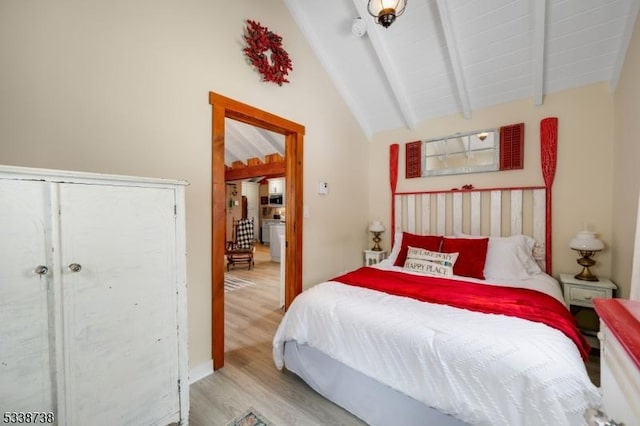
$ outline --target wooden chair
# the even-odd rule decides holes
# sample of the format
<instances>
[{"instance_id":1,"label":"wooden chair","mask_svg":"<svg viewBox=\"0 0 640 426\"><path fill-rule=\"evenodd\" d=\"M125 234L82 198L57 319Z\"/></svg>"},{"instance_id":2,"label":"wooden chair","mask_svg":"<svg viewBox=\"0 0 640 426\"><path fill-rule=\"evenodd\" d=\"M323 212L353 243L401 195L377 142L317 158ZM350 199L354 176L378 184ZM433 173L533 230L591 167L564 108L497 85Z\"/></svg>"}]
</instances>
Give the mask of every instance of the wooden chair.
<instances>
[{"instance_id":1,"label":"wooden chair","mask_svg":"<svg viewBox=\"0 0 640 426\"><path fill-rule=\"evenodd\" d=\"M254 234L254 226L253 219L233 219L232 230L232 241L226 241L227 272L231 267L237 263L247 263L249 271L254 264L255 243Z\"/></svg>"}]
</instances>

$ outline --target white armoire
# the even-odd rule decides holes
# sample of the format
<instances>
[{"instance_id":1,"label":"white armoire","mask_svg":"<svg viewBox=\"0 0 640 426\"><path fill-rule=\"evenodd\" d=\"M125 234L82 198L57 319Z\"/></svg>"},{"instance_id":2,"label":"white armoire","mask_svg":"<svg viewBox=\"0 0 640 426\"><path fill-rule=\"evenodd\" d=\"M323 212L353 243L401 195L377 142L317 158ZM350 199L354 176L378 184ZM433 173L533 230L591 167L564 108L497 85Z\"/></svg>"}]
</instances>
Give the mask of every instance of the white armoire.
<instances>
[{"instance_id":1,"label":"white armoire","mask_svg":"<svg viewBox=\"0 0 640 426\"><path fill-rule=\"evenodd\" d=\"M185 182L165 180L0 166L0 412L52 413L58 425L164 425L172 423L186 424L189 410L186 311L186 266L184 196Z\"/></svg>"}]
</instances>

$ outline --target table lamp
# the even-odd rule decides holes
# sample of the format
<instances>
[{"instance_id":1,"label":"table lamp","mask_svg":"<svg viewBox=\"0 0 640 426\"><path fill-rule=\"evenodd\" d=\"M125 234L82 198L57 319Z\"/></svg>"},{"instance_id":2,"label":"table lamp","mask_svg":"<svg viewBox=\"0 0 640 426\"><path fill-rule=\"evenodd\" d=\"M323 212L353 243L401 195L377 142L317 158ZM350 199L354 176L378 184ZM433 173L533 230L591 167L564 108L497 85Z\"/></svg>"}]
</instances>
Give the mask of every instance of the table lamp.
<instances>
[{"instance_id":1,"label":"table lamp","mask_svg":"<svg viewBox=\"0 0 640 426\"><path fill-rule=\"evenodd\" d=\"M596 263L591 257L597 252L602 250L605 247L602 241L595 237L595 233L590 231L580 231L569 243L570 248L577 251L582 258L577 259L577 263L583 267L582 271L574 277L577 279L588 281L598 281L598 278L592 274L589 268Z\"/></svg>"},{"instance_id":2,"label":"table lamp","mask_svg":"<svg viewBox=\"0 0 640 426\"><path fill-rule=\"evenodd\" d=\"M382 249L379 244L381 240L380 235L385 229L381 222L379 221L375 221L369 226L369 231L373 233L374 237L373 238L374 243L375 243L373 248L371 249L374 251L382 251Z\"/></svg>"}]
</instances>

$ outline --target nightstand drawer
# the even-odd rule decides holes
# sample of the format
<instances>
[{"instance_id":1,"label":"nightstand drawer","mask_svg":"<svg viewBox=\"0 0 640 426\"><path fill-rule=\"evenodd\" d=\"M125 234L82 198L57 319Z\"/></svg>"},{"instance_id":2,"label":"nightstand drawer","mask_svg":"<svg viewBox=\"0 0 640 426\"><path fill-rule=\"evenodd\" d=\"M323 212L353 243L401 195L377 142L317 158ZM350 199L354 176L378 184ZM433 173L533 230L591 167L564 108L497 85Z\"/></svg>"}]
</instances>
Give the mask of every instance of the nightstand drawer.
<instances>
[{"instance_id":1,"label":"nightstand drawer","mask_svg":"<svg viewBox=\"0 0 640 426\"><path fill-rule=\"evenodd\" d=\"M376 264L380 262L386 258L386 251L385 251L364 250L364 265L366 266L370 266Z\"/></svg>"},{"instance_id":2,"label":"nightstand drawer","mask_svg":"<svg viewBox=\"0 0 640 426\"><path fill-rule=\"evenodd\" d=\"M573 304L583 306L593 307L593 298L607 298L607 291L598 289L591 289L575 287L572 286L568 288L569 292L568 299L570 304Z\"/></svg>"}]
</instances>

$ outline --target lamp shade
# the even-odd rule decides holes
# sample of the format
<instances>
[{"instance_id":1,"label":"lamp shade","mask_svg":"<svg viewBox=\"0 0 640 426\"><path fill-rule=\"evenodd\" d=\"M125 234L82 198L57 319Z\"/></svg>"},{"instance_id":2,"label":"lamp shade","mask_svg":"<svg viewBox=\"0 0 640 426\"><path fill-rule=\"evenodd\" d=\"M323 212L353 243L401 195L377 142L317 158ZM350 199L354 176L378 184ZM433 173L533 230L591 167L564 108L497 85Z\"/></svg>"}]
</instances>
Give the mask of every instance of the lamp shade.
<instances>
[{"instance_id":1,"label":"lamp shade","mask_svg":"<svg viewBox=\"0 0 640 426\"><path fill-rule=\"evenodd\" d=\"M370 225L369 230L371 232L384 232L385 229L383 225L380 221L375 221Z\"/></svg>"},{"instance_id":2,"label":"lamp shade","mask_svg":"<svg viewBox=\"0 0 640 426\"><path fill-rule=\"evenodd\" d=\"M595 237L595 233L590 231L581 231L571 240L569 245L571 249L582 251L599 251L603 249L604 245L602 241Z\"/></svg>"},{"instance_id":3,"label":"lamp shade","mask_svg":"<svg viewBox=\"0 0 640 426\"><path fill-rule=\"evenodd\" d=\"M395 20L399 16L403 13L406 7L407 0L369 0L368 5L368 13L374 17L376 22L386 28L390 26Z\"/></svg>"},{"instance_id":4,"label":"lamp shade","mask_svg":"<svg viewBox=\"0 0 640 426\"><path fill-rule=\"evenodd\" d=\"M397 17L404 12L406 5L406 0L370 0L368 3L368 12L375 17L379 16L380 12L386 9L393 9Z\"/></svg>"}]
</instances>

